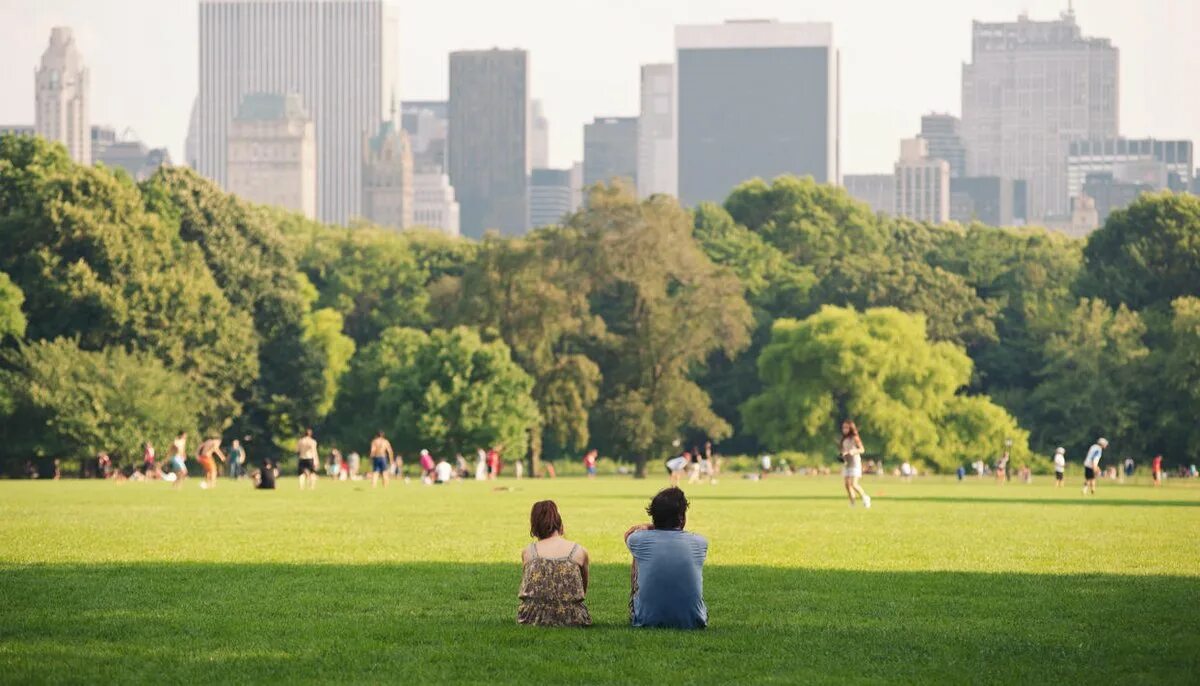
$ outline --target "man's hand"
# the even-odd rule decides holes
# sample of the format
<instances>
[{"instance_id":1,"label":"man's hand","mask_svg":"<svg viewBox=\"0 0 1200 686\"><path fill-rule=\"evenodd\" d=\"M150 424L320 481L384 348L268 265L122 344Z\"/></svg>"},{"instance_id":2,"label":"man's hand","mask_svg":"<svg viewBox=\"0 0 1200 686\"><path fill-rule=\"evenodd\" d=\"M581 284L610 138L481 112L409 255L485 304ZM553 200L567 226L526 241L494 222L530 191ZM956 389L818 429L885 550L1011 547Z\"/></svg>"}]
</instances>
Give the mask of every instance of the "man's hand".
<instances>
[{"instance_id":1,"label":"man's hand","mask_svg":"<svg viewBox=\"0 0 1200 686\"><path fill-rule=\"evenodd\" d=\"M653 530L653 523L644 523L642 524L638 524L631 527L626 531L624 535L624 539L627 540L629 536L638 531Z\"/></svg>"}]
</instances>

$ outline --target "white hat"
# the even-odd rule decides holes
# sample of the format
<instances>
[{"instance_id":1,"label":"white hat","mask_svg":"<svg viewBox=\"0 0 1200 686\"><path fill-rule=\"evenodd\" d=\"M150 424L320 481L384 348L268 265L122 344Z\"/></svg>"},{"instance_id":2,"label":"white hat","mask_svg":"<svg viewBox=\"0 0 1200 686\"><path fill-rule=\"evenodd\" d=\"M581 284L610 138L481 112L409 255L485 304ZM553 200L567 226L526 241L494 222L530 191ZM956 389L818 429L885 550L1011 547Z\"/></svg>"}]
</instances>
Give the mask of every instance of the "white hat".
<instances>
[{"instance_id":1,"label":"white hat","mask_svg":"<svg viewBox=\"0 0 1200 686\"><path fill-rule=\"evenodd\" d=\"M421 456L427 456L429 455L429 451L427 449L423 449L419 452Z\"/></svg>"},{"instance_id":2,"label":"white hat","mask_svg":"<svg viewBox=\"0 0 1200 686\"><path fill-rule=\"evenodd\" d=\"M1100 437L1097 442L1102 446L1107 447L1108 443L1107 439L1103 437Z\"/></svg>"},{"instance_id":3,"label":"white hat","mask_svg":"<svg viewBox=\"0 0 1200 686\"><path fill-rule=\"evenodd\" d=\"M1063 454L1065 453L1065 449L1063 447L1059 447L1055 450L1056 454Z\"/></svg>"}]
</instances>

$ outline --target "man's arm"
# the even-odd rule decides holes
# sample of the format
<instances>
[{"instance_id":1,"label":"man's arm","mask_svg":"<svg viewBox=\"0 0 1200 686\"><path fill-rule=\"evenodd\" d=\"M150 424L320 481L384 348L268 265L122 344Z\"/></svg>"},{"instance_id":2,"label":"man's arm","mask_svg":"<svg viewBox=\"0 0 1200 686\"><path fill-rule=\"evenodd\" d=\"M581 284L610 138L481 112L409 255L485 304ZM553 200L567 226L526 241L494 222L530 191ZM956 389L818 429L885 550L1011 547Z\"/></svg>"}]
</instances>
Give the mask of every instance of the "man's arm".
<instances>
[{"instance_id":1,"label":"man's arm","mask_svg":"<svg viewBox=\"0 0 1200 686\"><path fill-rule=\"evenodd\" d=\"M624 541L628 544L629 537L635 532L653 530L654 527L652 523L645 523L641 524L638 524L631 527L624 533Z\"/></svg>"}]
</instances>

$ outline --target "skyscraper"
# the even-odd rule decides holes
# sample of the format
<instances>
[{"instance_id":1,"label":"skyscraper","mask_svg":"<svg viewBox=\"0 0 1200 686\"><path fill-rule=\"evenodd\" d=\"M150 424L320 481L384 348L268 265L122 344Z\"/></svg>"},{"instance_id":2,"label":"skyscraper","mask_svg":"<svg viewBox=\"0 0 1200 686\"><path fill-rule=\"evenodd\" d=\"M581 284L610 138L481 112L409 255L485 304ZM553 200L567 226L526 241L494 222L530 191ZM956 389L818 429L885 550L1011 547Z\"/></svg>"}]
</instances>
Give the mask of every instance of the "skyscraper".
<instances>
[{"instance_id":1,"label":"skyscraper","mask_svg":"<svg viewBox=\"0 0 1200 686\"><path fill-rule=\"evenodd\" d=\"M732 21L720 25L676 26L676 46L679 198L686 206L703 201L723 201L735 186L756 176L769 180L782 174L811 175L818 183L839 183L839 55L833 44L833 28L829 23L781 23L774 21Z\"/></svg>"},{"instance_id":2,"label":"skyscraper","mask_svg":"<svg viewBox=\"0 0 1200 686\"><path fill-rule=\"evenodd\" d=\"M362 216L377 225L400 229L410 228L414 223L414 198L413 157L408 135L394 119L384 122L375 136L367 138L364 143L363 198Z\"/></svg>"},{"instance_id":3,"label":"skyscraper","mask_svg":"<svg viewBox=\"0 0 1200 686\"><path fill-rule=\"evenodd\" d=\"M314 125L299 95L250 94L244 97L227 132L227 186L229 191L251 201L287 208L314 219L317 206L317 148Z\"/></svg>"},{"instance_id":4,"label":"skyscraper","mask_svg":"<svg viewBox=\"0 0 1200 686\"><path fill-rule=\"evenodd\" d=\"M895 196L894 211L896 215L920 221L939 223L947 222L950 217L950 175L949 164L944 160L932 158L928 155L927 142L921 137L901 141L901 155L895 166Z\"/></svg>"},{"instance_id":5,"label":"skyscraper","mask_svg":"<svg viewBox=\"0 0 1200 686\"><path fill-rule=\"evenodd\" d=\"M40 65L35 72L35 129L37 134L49 140L63 143L74 161L87 165L92 163L89 111L89 75L75 43L71 29L66 27L54 27L51 32L50 43L42 55Z\"/></svg>"},{"instance_id":6,"label":"skyscraper","mask_svg":"<svg viewBox=\"0 0 1200 686\"><path fill-rule=\"evenodd\" d=\"M437 229L451 236L458 236L460 232L460 207L455 198L455 192L446 174L440 171L418 171L413 173L413 200L414 204L413 217L415 226Z\"/></svg>"},{"instance_id":7,"label":"skyscraper","mask_svg":"<svg viewBox=\"0 0 1200 686\"><path fill-rule=\"evenodd\" d=\"M249 93L299 94L314 122L317 143L318 215L323 221L344 222L361 213L362 136L376 133L397 91L397 16L389 0L200 0L199 92L195 138L197 171L226 186L226 137L239 103Z\"/></svg>"},{"instance_id":8,"label":"skyscraper","mask_svg":"<svg viewBox=\"0 0 1200 686\"><path fill-rule=\"evenodd\" d=\"M531 104L532 108L530 134L530 165L532 169L549 168L549 123L543 111L543 103L539 100L533 100Z\"/></svg>"},{"instance_id":9,"label":"skyscraper","mask_svg":"<svg viewBox=\"0 0 1200 686\"><path fill-rule=\"evenodd\" d=\"M675 81L675 68L673 63L642 65L641 71L640 114L638 120L638 157L637 178L638 192L641 198L660 193L674 196L678 195Z\"/></svg>"},{"instance_id":10,"label":"skyscraper","mask_svg":"<svg viewBox=\"0 0 1200 686\"><path fill-rule=\"evenodd\" d=\"M638 117L598 117L584 127L584 146L583 181L585 186L620 178L629 184L632 190L636 189L638 162Z\"/></svg>"},{"instance_id":11,"label":"skyscraper","mask_svg":"<svg viewBox=\"0 0 1200 686\"><path fill-rule=\"evenodd\" d=\"M561 223L563 217L573 212L572 201L571 174L570 169L555 169L544 168L532 170L530 180L530 220L533 228Z\"/></svg>"},{"instance_id":12,"label":"skyscraper","mask_svg":"<svg viewBox=\"0 0 1200 686\"><path fill-rule=\"evenodd\" d=\"M1071 212L1067 184L1066 160L1071 140L1115 137L1118 132L1118 51L1107 39L1084 37L1070 10L1054 21L1032 21L1023 15L1015 22L991 23L973 22L972 63L963 65L962 82L963 139L967 147L967 168L970 176L997 176L1027 181L1032 220L1068 216Z\"/></svg>"},{"instance_id":13,"label":"skyscraper","mask_svg":"<svg viewBox=\"0 0 1200 686\"><path fill-rule=\"evenodd\" d=\"M449 85L448 172L461 209L461 232L469 237L480 238L486 230L495 229L506 235L521 235L528 229L528 175L530 171L530 140L529 60L526 50L483 50L450 53Z\"/></svg>"},{"instance_id":14,"label":"skyscraper","mask_svg":"<svg viewBox=\"0 0 1200 686\"><path fill-rule=\"evenodd\" d=\"M1116 138L1114 139L1073 141L1070 145L1067 159L1068 195L1073 198L1081 194L1087 175L1099 172L1109 172L1115 181L1148 184L1157 189L1168 189L1179 192L1188 190L1192 181L1194 158L1192 141L1183 140L1169 140ZM1097 197L1097 206L1102 204ZM1101 211L1102 218L1107 215Z\"/></svg>"},{"instance_id":15,"label":"skyscraper","mask_svg":"<svg viewBox=\"0 0 1200 686\"><path fill-rule=\"evenodd\" d=\"M927 141L929 157L947 161L950 166L951 178L966 176L966 151L961 136L961 121L953 115L932 113L922 116L920 137Z\"/></svg>"}]
</instances>

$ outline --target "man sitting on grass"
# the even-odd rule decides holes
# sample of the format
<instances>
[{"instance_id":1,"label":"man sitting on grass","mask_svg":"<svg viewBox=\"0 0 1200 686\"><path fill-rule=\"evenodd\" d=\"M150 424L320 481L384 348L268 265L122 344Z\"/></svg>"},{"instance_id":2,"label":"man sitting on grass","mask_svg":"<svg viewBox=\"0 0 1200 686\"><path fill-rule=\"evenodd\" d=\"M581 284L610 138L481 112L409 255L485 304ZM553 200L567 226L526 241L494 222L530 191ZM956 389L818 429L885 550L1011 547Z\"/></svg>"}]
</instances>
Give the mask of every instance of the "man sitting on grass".
<instances>
[{"instance_id":1,"label":"man sitting on grass","mask_svg":"<svg viewBox=\"0 0 1200 686\"><path fill-rule=\"evenodd\" d=\"M632 555L630 614L631 625L637 627L661 627L690 629L706 627L708 618L703 596L702 566L706 558L708 543L704 537L684 531L688 502L682 489L672 487L660 491L652 500L647 510L653 523L632 526L625 534L625 542Z\"/></svg>"}]
</instances>

